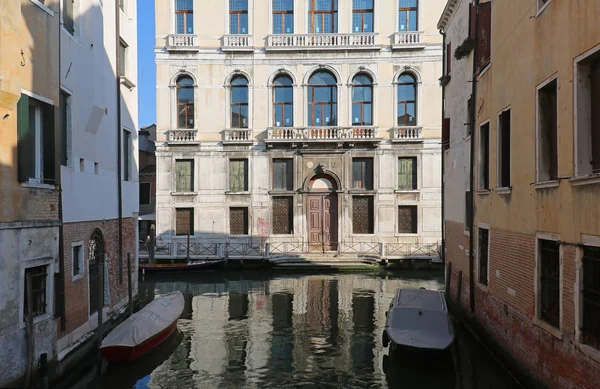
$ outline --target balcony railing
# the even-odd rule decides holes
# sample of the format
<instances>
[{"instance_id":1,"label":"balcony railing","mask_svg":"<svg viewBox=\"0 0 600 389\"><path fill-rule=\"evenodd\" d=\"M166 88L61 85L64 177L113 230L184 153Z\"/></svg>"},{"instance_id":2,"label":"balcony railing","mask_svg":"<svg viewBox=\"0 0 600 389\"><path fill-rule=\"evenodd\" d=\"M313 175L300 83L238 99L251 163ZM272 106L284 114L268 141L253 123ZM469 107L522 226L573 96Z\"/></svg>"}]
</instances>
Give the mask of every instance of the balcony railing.
<instances>
[{"instance_id":1,"label":"balcony railing","mask_svg":"<svg viewBox=\"0 0 600 389\"><path fill-rule=\"evenodd\" d=\"M196 144L200 142L197 139L197 130L193 129L178 129L174 130L168 130L168 144Z\"/></svg>"},{"instance_id":2,"label":"balcony railing","mask_svg":"<svg viewBox=\"0 0 600 389\"><path fill-rule=\"evenodd\" d=\"M223 144L229 143L234 144L253 143L252 130L250 129L225 129L223 133Z\"/></svg>"},{"instance_id":3,"label":"balcony railing","mask_svg":"<svg viewBox=\"0 0 600 389\"><path fill-rule=\"evenodd\" d=\"M422 141L422 127L418 126L403 126L399 127L394 127L392 130L392 142L409 142Z\"/></svg>"},{"instance_id":4,"label":"balcony railing","mask_svg":"<svg viewBox=\"0 0 600 389\"><path fill-rule=\"evenodd\" d=\"M167 36L167 49L170 51L196 51L199 49L197 37L196 35L186 34L172 34Z\"/></svg>"},{"instance_id":5,"label":"balcony railing","mask_svg":"<svg viewBox=\"0 0 600 389\"><path fill-rule=\"evenodd\" d=\"M377 33L360 33L340 34L336 33L334 34L281 34L269 35L267 38L266 50L276 51L277 50L300 50L304 49L315 50L334 50L369 49L378 49L381 47L376 43Z\"/></svg>"},{"instance_id":6,"label":"balcony railing","mask_svg":"<svg viewBox=\"0 0 600 389\"><path fill-rule=\"evenodd\" d=\"M221 47L223 51L254 51L253 43L253 39L251 35L240 34L238 35L223 35L222 47Z\"/></svg>"},{"instance_id":7,"label":"balcony railing","mask_svg":"<svg viewBox=\"0 0 600 389\"><path fill-rule=\"evenodd\" d=\"M425 46L423 42L423 32L419 31L407 31L405 32L397 32L393 34L392 39L392 49L413 49L424 48Z\"/></svg>"},{"instance_id":8,"label":"balcony railing","mask_svg":"<svg viewBox=\"0 0 600 389\"><path fill-rule=\"evenodd\" d=\"M268 130L267 142L288 142L303 141L324 142L347 141L380 141L377 137L377 128L372 126L365 126L343 127L331 126L333 127L305 127L301 128L273 127Z\"/></svg>"}]
</instances>

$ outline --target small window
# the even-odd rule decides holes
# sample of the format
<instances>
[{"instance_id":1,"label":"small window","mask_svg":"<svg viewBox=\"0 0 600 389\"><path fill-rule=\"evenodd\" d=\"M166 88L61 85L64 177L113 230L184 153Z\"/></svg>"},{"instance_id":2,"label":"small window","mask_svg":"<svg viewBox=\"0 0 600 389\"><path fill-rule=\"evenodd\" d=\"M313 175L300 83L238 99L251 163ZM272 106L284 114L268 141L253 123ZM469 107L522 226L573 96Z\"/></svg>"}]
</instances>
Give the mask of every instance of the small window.
<instances>
[{"instance_id":1,"label":"small window","mask_svg":"<svg viewBox=\"0 0 600 389\"><path fill-rule=\"evenodd\" d=\"M46 286L47 282L47 265L33 267L25 269L24 290L24 309L23 316L25 321L28 316L29 313L34 317L41 315L47 312L47 290ZM31 289L31 293L32 301L28 301L28 289Z\"/></svg>"},{"instance_id":2,"label":"small window","mask_svg":"<svg viewBox=\"0 0 600 389\"><path fill-rule=\"evenodd\" d=\"M94 173L95 175L99 175L99 164L98 162L94 162Z\"/></svg>"},{"instance_id":3,"label":"small window","mask_svg":"<svg viewBox=\"0 0 600 389\"><path fill-rule=\"evenodd\" d=\"M83 272L83 244L78 244L73 246L72 247L72 273L73 277L80 276Z\"/></svg>"},{"instance_id":4,"label":"small window","mask_svg":"<svg viewBox=\"0 0 600 389\"><path fill-rule=\"evenodd\" d=\"M230 31L230 34L248 34L248 0L229 0Z\"/></svg>"},{"instance_id":5,"label":"small window","mask_svg":"<svg viewBox=\"0 0 600 389\"><path fill-rule=\"evenodd\" d=\"M417 157L400 157L398 160L398 190L417 190Z\"/></svg>"},{"instance_id":6,"label":"small window","mask_svg":"<svg viewBox=\"0 0 600 389\"><path fill-rule=\"evenodd\" d=\"M397 126L416 126L416 107L417 85L416 79L411 75L407 73L403 73L398 77L397 88Z\"/></svg>"},{"instance_id":7,"label":"small window","mask_svg":"<svg viewBox=\"0 0 600 389\"><path fill-rule=\"evenodd\" d=\"M272 202L273 210L273 234L293 234L293 197L288 196L286 197L274 197Z\"/></svg>"},{"instance_id":8,"label":"small window","mask_svg":"<svg viewBox=\"0 0 600 389\"><path fill-rule=\"evenodd\" d=\"M338 0L309 0L309 33L338 33Z\"/></svg>"},{"instance_id":9,"label":"small window","mask_svg":"<svg viewBox=\"0 0 600 389\"><path fill-rule=\"evenodd\" d=\"M352 164L353 166L352 174L353 180L352 186L354 189L373 190L373 158L353 158Z\"/></svg>"},{"instance_id":10,"label":"small window","mask_svg":"<svg viewBox=\"0 0 600 389\"><path fill-rule=\"evenodd\" d=\"M289 158L284 159L273 159L273 189L280 190L293 190L293 160Z\"/></svg>"},{"instance_id":11,"label":"small window","mask_svg":"<svg viewBox=\"0 0 600 389\"><path fill-rule=\"evenodd\" d=\"M140 185L139 190L139 197L140 205L150 205L150 194L151 184L149 183L143 183L145 182L138 184Z\"/></svg>"},{"instance_id":12,"label":"small window","mask_svg":"<svg viewBox=\"0 0 600 389\"><path fill-rule=\"evenodd\" d=\"M127 63L127 56L128 48L127 44L123 41L121 39L119 47L119 76L124 77L126 77Z\"/></svg>"},{"instance_id":13,"label":"small window","mask_svg":"<svg viewBox=\"0 0 600 389\"><path fill-rule=\"evenodd\" d=\"M470 231L470 227L472 215L472 193L469 191L465 191L465 213L464 230L468 232Z\"/></svg>"},{"instance_id":14,"label":"small window","mask_svg":"<svg viewBox=\"0 0 600 389\"><path fill-rule=\"evenodd\" d=\"M478 228L478 264L479 282L484 285L488 285L489 253L489 230L484 228Z\"/></svg>"},{"instance_id":15,"label":"small window","mask_svg":"<svg viewBox=\"0 0 600 389\"><path fill-rule=\"evenodd\" d=\"M60 141L61 145L60 156L60 162L62 166L67 166L68 144L67 142L71 135L71 96L65 92L61 90L60 93L60 122L61 128Z\"/></svg>"},{"instance_id":16,"label":"small window","mask_svg":"<svg viewBox=\"0 0 600 389\"><path fill-rule=\"evenodd\" d=\"M452 55L453 57L452 51L452 47L451 43L448 43L446 46L446 73L447 75L451 73Z\"/></svg>"},{"instance_id":17,"label":"small window","mask_svg":"<svg viewBox=\"0 0 600 389\"><path fill-rule=\"evenodd\" d=\"M79 168L80 172L85 172L85 160L82 158L80 158L79 163Z\"/></svg>"},{"instance_id":18,"label":"small window","mask_svg":"<svg viewBox=\"0 0 600 389\"><path fill-rule=\"evenodd\" d=\"M511 110L506 110L501 113L499 117L498 128L498 187L507 188L511 186L511 148L510 144L511 128Z\"/></svg>"},{"instance_id":19,"label":"small window","mask_svg":"<svg viewBox=\"0 0 600 389\"><path fill-rule=\"evenodd\" d=\"M560 266L559 243L554 241L539 239L539 244L540 286L540 318L554 327L559 328L560 324Z\"/></svg>"},{"instance_id":20,"label":"small window","mask_svg":"<svg viewBox=\"0 0 600 389\"><path fill-rule=\"evenodd\" d=\"M248 235L248 207L236 207L234 208L230 208L230 235Z\"/></svg>"},{"instance_id":21,"label":"small window","mask_svg":"<svg viewBox=\"0 0 600 389\"><path fill-rule=\"evenodd\" d=\"M249 114L248 105L249 101L248 92L248 80L242 76L235 76L231 82L231 128L248 128L249 124Z\"/></svg>"},{"instance_id":22,"label":"small window","mask_svg":"<svg viewBox=\"0 0 600 389\"><path fill-rule=\"evenodd\" d=\"M187 129L193 129L195 124L194 117L194 82L190 76L183 76L178 79L176 84L177 104L177 122L178 128Z\"/></svg>"},{"instance_id":23,"label":"small window","mask_svg":"<svg viewBox=\"0 0 600 389\"><path fill-rule=\"evenodd\" d=\"M411 206L398 206L398 233L403 234L417 234L417 206Z\"/></svg>"},{"instance_id":24,"label":"small window","mask_svg":"<svg viewBox=\"0 0 600 389\"><path fill-rule=\"evenodd\" d=\"M176 34L193 34L194 30L193 21L193 0L175 0L176 6L175 15L176 13Z\"/></svg>"},{"instance_id":25,"label":"small window","mask_svg":"<svg viewBox=\"0 0 600 389\"><path fill-rule=\"evenodd\" d=\"M582 297L583 301L582 306L582 323L581 327L583 343L600 350L600 247L583 246L583 280Z\"/></svg>"},{"instance_id":26,"label":"small window","mask_svg":"<svg viewBox=\"0 0 600 389\"><path fill-rule=\"evenodd\" d=\"M538 182L553 180L558 179L558 151L557 144L558 140L557 133L557 81L556 78L538 90L538 132L537 136L538 150L537 156Z\"/></svg>"},{"instance_id":27,"label":"small window","mask_svg":"<svg viewBox=\"0 0 600 389\"><path fill-rule=\"evenodd\" d=\"M357 33L362 32L373 32L374 24L374 0L353 0L353 32Z\"/></svg>"},{"instance_id":28,"label":"small window","mask_svg":"<svg viewBox=\"0 0 600 389\"><path fill-rule=\"evenodd\" d=\"M123 150L123 180L128 182L131 178L131 134L128 130L123 130L123 142L122 146Z\"/></svg>"},{"instance_id":29,"label":"small window","mask_svg":"<svg viewBox=\"0 0 600 389\"><path fill-rule=\"evenodd\" d=\"M480 127L479 147L478 164L479 177L478 184L478 190L489 190L489 122Z\"/></svg>"},{"instance_id":30,"label":"small window","mask_svg":"<svg viewBox=\"0 0 600 389\"><path fill-rule=\"evenodd\" d=\"M352 212L353 234L374 234L374 205L373 207L374 200L373 196L353 196Z\"/></svg>"},{"instance_id":31,"label":"small window","mask_svg":"<svg viewBox=\"0 0 600 389\"><path fill-rule=\"evenodd\" d=\"M75 0L62 0L62 18L63 26L70 34L74 35L74 12L73 14Z\"/></svg>"},{"instance_id":32,"label":"small window","mask_svg":"<svg viewBox=\"0 0 600 389\"><path fill-rule=\"evenodd\" d=\"M194 208L176 208L176 235L194 235Z\"/></svg>"},{"instance_id":33,"label":"small window","mask_svg":"<svg viewBox=\"0 0 600 389\"><path fill-rule=\"evenodd\" d=\"M418 0L399 0L398 21L398 31L402 32L407 31L417 31L418 27Z\"/></svg>"},{"instance_id":34,"label":"small window","mask_svg":"<svg viewBox=\"0 0 600 389\"><path fill-rule=\"evenodd\" d=\"M577 142L576 147L576 172L577 176L583 176L600 173L600 109L596 108L600 106L600 51L597 47L597 51L577 63L576 92L576 128L577 134L576 138Z\"/></svg>"},{"instance_id":35,"label":"small window","mask_svg":"<svg viewBox=\"0 0 600 389\"><path fill-rule=\"evenodd\" d=\"M176 192L194 192L194 160L178 160L175 162L176 178Z\"/></svg>"},{"instance_id":36,"label":"small window","mask_svg":"<svg viewBox=\"0 0 600 389\"><path fill-rule=\"evenodd\" d=\"M273 0L273 34L294 34L294 0Z\"/></svg>"},{"instance_id":37,"label":"small window","mask_svg":"<svg viewBox=\"0 0 600 389\"><path fill-rule=\"evenodd\" d=\"M229 173L230 177L229 182L230 183L229 188L230 191L235 191L239 192L244 191L248 191L248 159L230 159Z\"/></svg>"}]
</instances>

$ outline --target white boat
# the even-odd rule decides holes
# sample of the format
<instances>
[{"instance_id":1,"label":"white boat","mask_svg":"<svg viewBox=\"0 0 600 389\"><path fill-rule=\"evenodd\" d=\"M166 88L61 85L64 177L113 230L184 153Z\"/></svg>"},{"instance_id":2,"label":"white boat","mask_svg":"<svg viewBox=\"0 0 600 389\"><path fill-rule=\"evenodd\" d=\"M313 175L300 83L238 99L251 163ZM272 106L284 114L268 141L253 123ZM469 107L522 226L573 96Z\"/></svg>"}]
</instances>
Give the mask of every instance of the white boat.
<instances>
[{"instance_id":1,"label":"white boat","mask_svg":"<svg viewBox=\"0 0 600 389\"><path fill-rule=\"evenodd\" d=\"M455 335L452 319L449 314L443 292L422 289L398 289L386 315L386 323L382 338L383 346L387 347L389 343L392 349L399 347L422 350L447 350L454 341Z\"/></svg>"}]
</instances>

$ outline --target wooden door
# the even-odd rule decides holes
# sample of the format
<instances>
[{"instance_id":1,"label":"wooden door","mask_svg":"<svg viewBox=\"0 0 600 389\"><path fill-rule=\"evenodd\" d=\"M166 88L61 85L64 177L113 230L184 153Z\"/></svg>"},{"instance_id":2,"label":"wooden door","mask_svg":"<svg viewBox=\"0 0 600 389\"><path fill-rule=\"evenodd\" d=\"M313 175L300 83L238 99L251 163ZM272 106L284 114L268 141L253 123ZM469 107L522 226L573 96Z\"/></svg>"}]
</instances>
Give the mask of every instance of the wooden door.
<instances>
[{"instance_id":1,"label":"wooden door","mask_svg":"<svg viewBox=\"0 0 600 389\"><path fill-rule=\"evenodd\" d=\"M337 197L334 195L323 196L323 211L324 245L326 250L334 251L337 250L337 219L338 221L337 212Z\"/></svg>"},{"instance_id":2,"label":"wooden door","mask_svg":"<svg viewBox=\"0 0 600 389\"><path fill-rule=\"evenodd\" d=\"M323 196L308 196L308 231L309 251L321 250L323 245L322 222L322 208Z\"/></svg>"},{"instance_id":3,"label":"wooden door","mask_svg":"<svg viewBox=\"0 0 600 389\"><path fill-rule=\"evenodd\" d=\"M308 235L309 251L324 251L337 250L337 198L335 195L323 194L321 195L312 195L308 197Z\"/></svg>"}]
</instances>

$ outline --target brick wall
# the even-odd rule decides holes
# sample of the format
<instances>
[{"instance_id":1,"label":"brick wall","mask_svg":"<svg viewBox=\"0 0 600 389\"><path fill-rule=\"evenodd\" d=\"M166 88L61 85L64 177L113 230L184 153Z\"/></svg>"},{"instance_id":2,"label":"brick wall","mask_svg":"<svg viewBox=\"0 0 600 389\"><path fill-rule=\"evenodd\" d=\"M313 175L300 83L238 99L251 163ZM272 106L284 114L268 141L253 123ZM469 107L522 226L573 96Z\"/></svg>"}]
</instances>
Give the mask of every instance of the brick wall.
<instances>
[{"instance_id":1,"label":"brick wall","mask_svg":"<svg viewBox=\"0 0 600 389\"><path fill-rule=\"evenodd\" d=\"M70 332L87 322L89 315L88 302L89 298L88 287L89 281L88 277L89 263L89 242L93 231L97 228L101 231L104 237L108 263L109 278L110 304L111 308L121 300L128 297L127 276L127 253L131 253L132 273L135 268L135 254L136 246L135 237L137 221L132 218L123 218L123 274L122 283L119 282L118 237L118 219L99 221L91 221L71 223L65 223L63 230L64 236L63 241L65 272L65 291L66 333ZM73 242L83 241L84 254L83 277L73 280L73 262L71 246Z\"/></svg>"},{"instance_id":2,"label":"brick wall","mask_svg":"<svg viewBox=\"0 0 600 389\"><path fill-rule=\"evenodd\" d=\"M0 222L59 220L58 209L58 191L53 189L28 188L23 187L19 186L2 186L2 196L0 196Z\"/></svg>"},{"instance_id":3,"label":"brick wall","mask_svg":"<svg viewBox=\"0 0 600 389\"><path fill-rule=\"evenodd\" d=\"M462 224L446 222L446 261L452 264L448 297L454 302L459 301L468 319L475 320L484 333L486 339L493 339L493 343L501 347L516 366L521 366L537 380L552 388L583 389L599 388L597 380L600 375L600 358L594 359L582 352L577 340L575 329L576 325L575 292L579 289L576 285L576 259L577 247L562 245L562 328L552 333L542 327L535 318L536 295L534 290L535 268L535 236L494 229L490 230L489 286L475 283L475 315L468 314L469 302L469 283L468 256L458 246L468 247L468 236L464 235ZM462 271L461 295L458 301L458 274ZM477 263L477 233L474 237L475 260Z\"/></svg>"}]
</instances>

